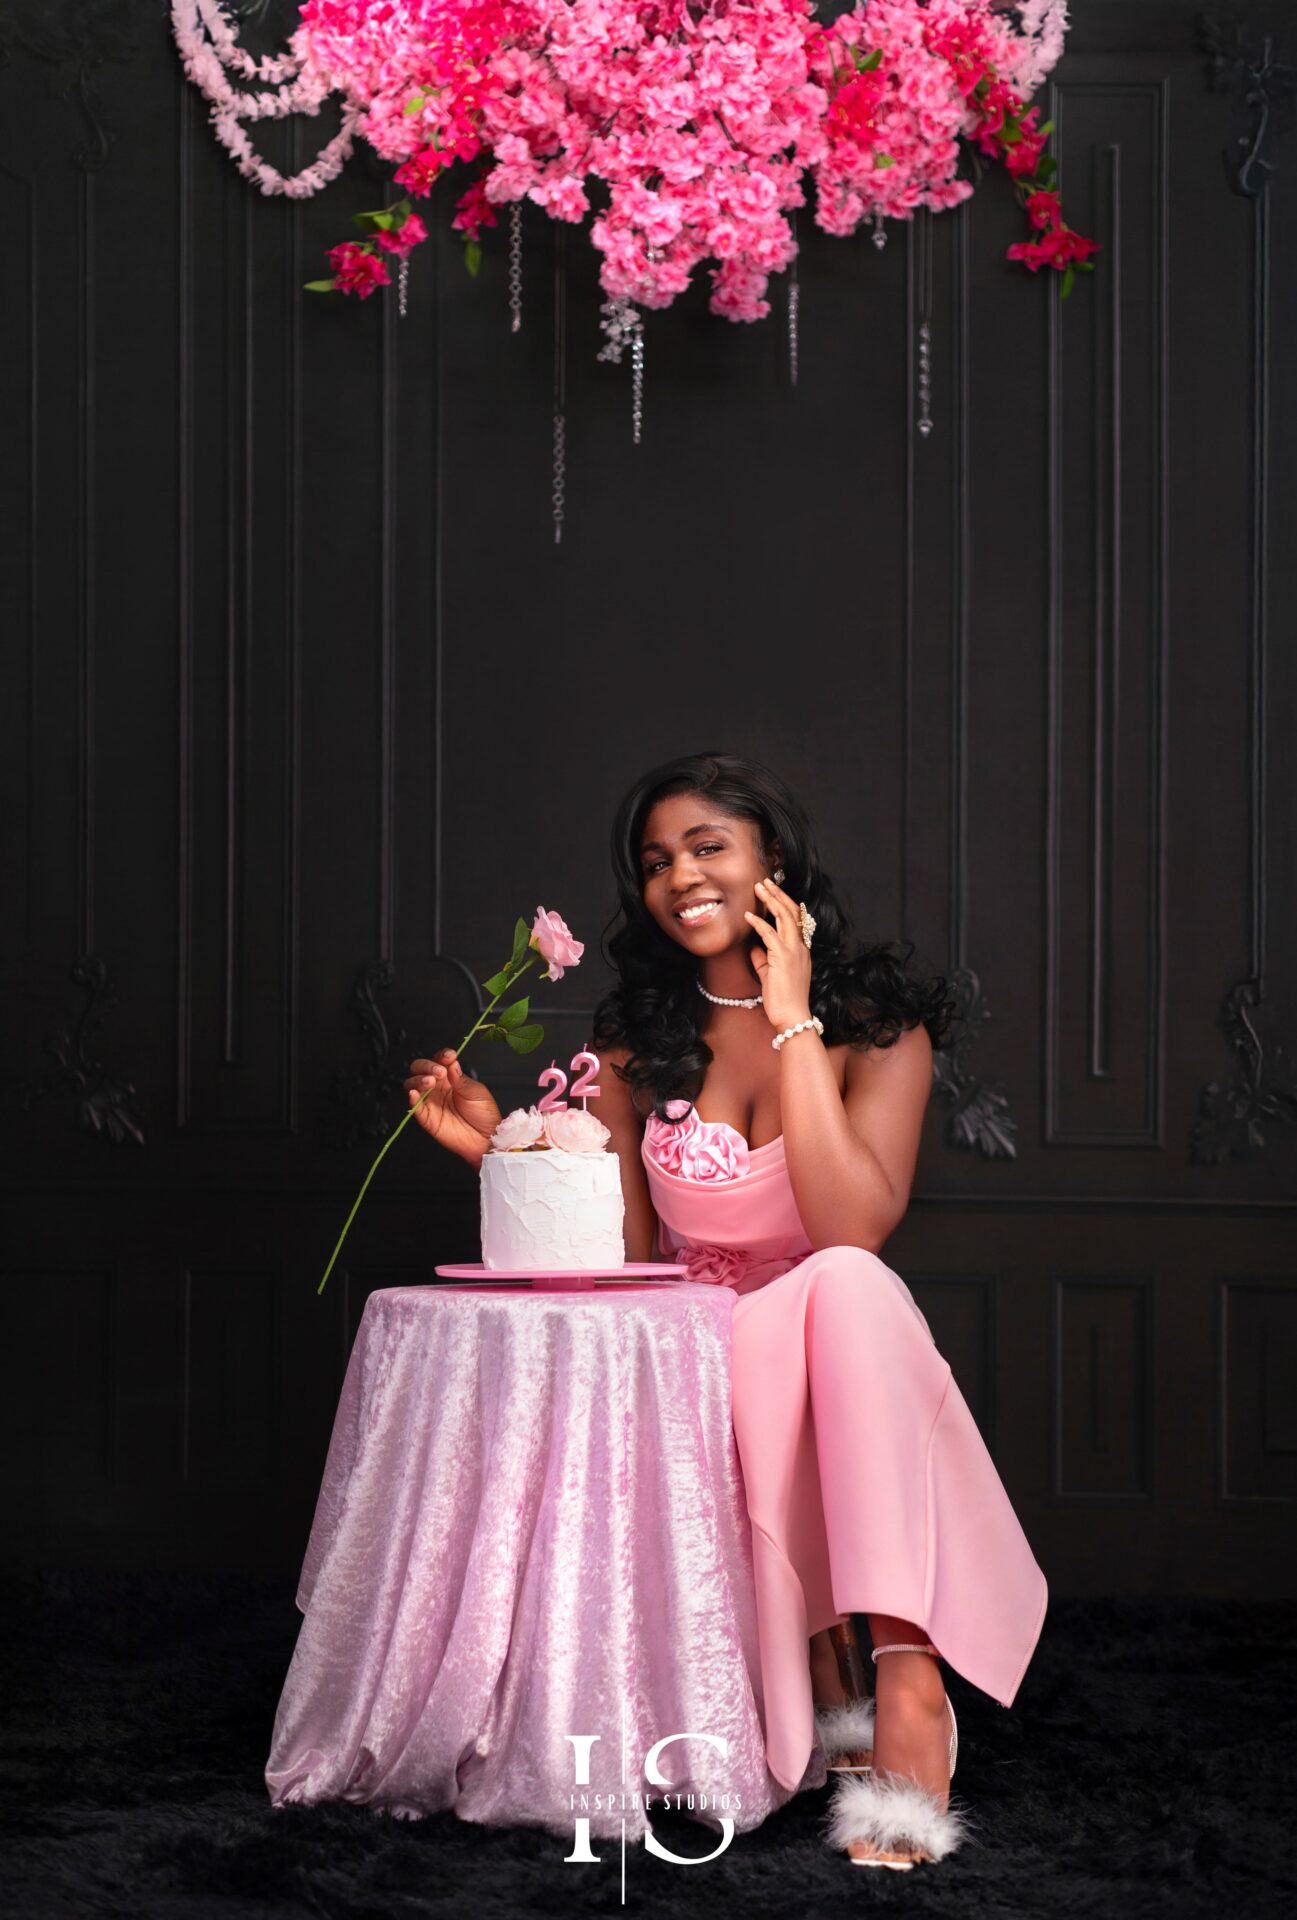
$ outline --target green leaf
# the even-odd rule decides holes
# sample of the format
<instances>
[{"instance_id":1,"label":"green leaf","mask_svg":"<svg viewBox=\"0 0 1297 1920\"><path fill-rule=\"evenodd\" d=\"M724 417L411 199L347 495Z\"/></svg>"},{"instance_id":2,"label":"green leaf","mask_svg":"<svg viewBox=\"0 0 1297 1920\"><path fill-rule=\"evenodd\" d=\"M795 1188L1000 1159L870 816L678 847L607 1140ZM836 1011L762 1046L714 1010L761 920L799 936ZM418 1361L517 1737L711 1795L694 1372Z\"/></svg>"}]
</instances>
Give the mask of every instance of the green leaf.
<instances>
[{"instance_id":1,"label":"green leaf","mask_svg":"<svg viewBox=\"0 0 1297 1920\"><path fill-rule=\"evenodd\" d=\"M1037 177L1043 180L1051 179L1057 169L1057 161L1053 155L1042 155L1037 165L1036 171Z\"/></svg>"},{"instance_id":2,"label":"green leaf","mask_svg":"<svg viewBox=\"0 0 1297 1920\"><path fill-rule=\"evenodd\" d=\"M1095 262L1088 260L1079 260L1074 263L1076 270L1086 272L1093 272L1095 269Z\"/></svg>"},{"instance_id":3,"label":"green leaf","mask_svg":"<svg viewBox=\"0 0 1297 1920\"><path fill-rule=\"evenodd\" d=\"M1060 298L1066 298L1071 293L1075 279L1074 267L1072 263L1068 263L1062 278Z\"/></svg>"},{"instance_id":4,"label":"green leaf","mask_svg":"<svg viewBox=\"0 0 1297 1920\"><path fill-rule=\"evenodd\" d=\"M474 241L470 240L465 243L464 255L466 268L471 277L477 277L481 262L482 253L480 245Z\"/></svg>"},{"instance_id":5,"label":"green leaf","mask_svg":"<svg viewBox=\"0 0 1297 1920\"><path fill-rule=\"evenodd\" d=\"M516 966L525 954L531 939L531 929L527 921L518 916L515 925L513 945L509 966Z\"/></svg>"},{"instance_id":6,"label":"green leaf","mask_svg":"<svg viewBox=\"0 0 1297 1920\"><path fill-rule=\"evenodd\" d=\"M529 1004L529 996L523 996L520 1000L502 1009L498 1016L500 1024L507 1029L518 1029L525 1022Z\"/></svg>"},{"instance_id":7,"label":"green leaf","mask_svg":"<svg viewBox=\"0 0 1297 1920\"><path fill-rule=\"evenodd\" d=\"M494 1023L490 1023L478 1029L487 1039L497 1043L502 1042L510 1038L506 1030Z\"/></svg>"},{"instance_id":8,"label":"green leaf","mask_svg":"<svg viewBox=\"0 0 1297 1920\"><path fill-rule=\"evenodd\" d=\"M407 102L403 110L404 115L409 116L420 111L426 103L426 95L416 95Z\"/></svg>"},{"instance_id":9,"label":"green leaf","mask_svg":"<svg viewBox=\"0 0 1297 1920\"><path fill-rule=\"evenodd\" d=\"M327 280L320 280L304 283L304 290L319 292L333 292L334 288L334 282L331 278Z\"/></svg>"},{"instance_id":10,"label":"green leaf","mask_svg":"<svg viewBox=\"0 0 1297 1920\"><path fill-rule=\"evenodd\" d=\"M882 64L882 48L875 48L864 60L858 60L858 69L863 72L877 69Z\"/></svg>"},{"instance_id":11,"label":"green leaf","mask_svg":"<svg viewBox=\"0 0 1297 1920\"><path fill-rule=\"evenodd\" d=\"M506 1035L509 1045L515 1052L524 1053L533 1051L543 1038L544 1028L538 1024L524 1026L510 1031Z\"/></svg>"},{"instance_id":12,"label":"green leaf","mask_svg":"<svg viewBox=\"0 0 1297 1920\"><path fill-rule=\"evenodd\" d=\"M880 152L876 152L874 157L875 161L875 167L884 170L893 166L896 164L894 157Z\"/></svg>"},{"instance_id":13,"label":"green leaf","mask_svg":"<svg viewBox=\"0 0 1297 1920\"><path fill-rule=\"evenodd\" d=\"M488 979L481 983L486 991L494 998L505 991L509 984L512 976L507 968L494 974Z\"/></svg>"},{"instance_id":14,"label":"green leaf","mask_svg":"<svg viewBox=\"0 0 1297 1920\"><path fill-rule=\"evenodd\" d=\"M1053 120L1049 120L1039 127L1038 131L1041 136L1047 136L1054 128L1055 124Z\"/></svg>"}]
</instances>

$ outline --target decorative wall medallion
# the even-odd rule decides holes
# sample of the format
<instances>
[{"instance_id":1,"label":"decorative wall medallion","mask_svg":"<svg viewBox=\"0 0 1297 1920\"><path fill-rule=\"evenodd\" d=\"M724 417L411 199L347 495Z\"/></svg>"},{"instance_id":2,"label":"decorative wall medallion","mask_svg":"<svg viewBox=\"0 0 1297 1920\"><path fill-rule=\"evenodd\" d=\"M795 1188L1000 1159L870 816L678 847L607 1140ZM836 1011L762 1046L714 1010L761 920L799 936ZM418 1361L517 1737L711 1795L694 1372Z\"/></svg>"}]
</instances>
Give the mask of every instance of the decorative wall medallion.
<instances>
[{"instance_id":1,"label":"decorative wall medallion","mask_svg":"<svg viewBox=\"0 0 1297 1920\"><path fill-rule=\"evenodd\" d=\"M1273 168L1273 144L1278 133L1292 122L1297 101L1297 70L1281 59L1272 34L1258 34L1235 15L1211 11L1200 16L1200 42L1210 59L1212 83L1218 91L1232 95L1229 133L1222 157L1232 191L1252 199L1263 193Z\"/></svg>"},{"instance_id":2,"label":"decorative wall medallion","mask_svg":"<svg viewBox=\"0 0 1297 1920\"><path fill-rule=\"evenodd\" d=\"M73 1095L78 1125L115 1144L145 1145L142 1115L131 1083L121 1082L107 1073L101 1061L92 1057L90 1049L96 1045L104 1009L117 1004L116 996L109 992L106 962L95 955L84 955L72 967L70 979L86 992L86 1004L75 1021L47 1034L44 1049L57 1061L56 1071L16 1089L24 1108L29 1109L41 1098Z\"/></svg>"},{"instance_id":3,"label":"decorative wall medallion","mask_svg":"<svg viewBox=\"0 0 1297 1920\"><path fill-rule=\"evenodd\" d=\"M102 119L102 104L94 76L99 68L128 63L140 51L143 35L158 28L158 9L135 0L56 0L0 0L0 66L6 66L15 47L48 64L53 69L47 82L50 96L65 100L74 92L91 133L91 142L75 150L70 158L86 172L99 169L117 136Z\"/></svg>"},{"instance_id":4,"label":"decorative wall medallion","mask_svg":"<svg viewBox=\"0 0 1297 1920\"><path fill-rule=\"evenodd\" d=\"M408 1064L407 1035L403 1028L391 1035L377 998L391 989L395 972L389 960L368 962L355 983L348 1005L360 1024L370 1055L368 1066L355 1072L344 1068L335 1073L329 1099L344 1111L329 1114L325 1129L326 1145L341 1150L360 1140L386 1138L402 1111L399 1097Z\"/></svg>"},{"instance_id":5,"label":"decorative wall medallion","mask_svg":"<svg viewBox=\"0 0 1297 1920\"><path fill-rule=\"evenodd\" d=\"M956 1022L948 1046L934 1054L933 1077L935 1090L952 1110L945 1132L946 1143L957 1148L977 1151L987 1158L1016 1158L1016 1123L1009 1111L1007 1094L1000 1080L972 1075L967 1060L981 1025L992 1016L981 995L979 978L972 969L960 968L951 972L949 982L957 1003Z\"/></svg>"},{"instance_id":6,"label":"decorative wall medallion","mask_svg":"<svg viewBox=\"0 0 1297 1920\"><path fill-rule=\"evenodd\" d=\"M1200 1092L1198 1117L1191 1131L1190 1158L1198 1164L1222 1164L1231 1158L1242 1159L1266 1146L1266 1128L1297 1127L1297 1073L1281 1046L1272 1046L1268 1062L1251 1013L1265 999L1263 983L1255 979L1236 984L1226 997L1218 1020L1235 1051L1234 1075L1228 1083L1209 1082Z\"/></svg>"},{"instance_id":7,"label":"decorative wall medallion","mask_svg":"<svg viewBox=\"0 0 1297 1920\"><path fill-rule=\"evenodd\" d=\"M1189 1132L1189 1161L1217 1165L1258 1152L1266 1145L1266 1128L1297 1125L1297 1079L1280 1046L1271 1046L1269 1062L1251 1014L1265 998L1268 942L1269 835L1267 802L1270 509L1271 381L1271 228L1268 190L1276 135L1293 121L1297 103L1297 70L1280 58L1273 34L1255 33L1235 15L1212 12L1200 17L1201 44L1210 57L1214 87L1231 95L1230 129L1223 158L1232 191L1252 201L1251 325L1250 329L1248 651L1249 930L1246 976L1227 992L1218 1019L1235 1051L1234 1074L1226 1085L1212 1080L1200 1090L1198 1115Z\"/></svg>"}]
</instances>

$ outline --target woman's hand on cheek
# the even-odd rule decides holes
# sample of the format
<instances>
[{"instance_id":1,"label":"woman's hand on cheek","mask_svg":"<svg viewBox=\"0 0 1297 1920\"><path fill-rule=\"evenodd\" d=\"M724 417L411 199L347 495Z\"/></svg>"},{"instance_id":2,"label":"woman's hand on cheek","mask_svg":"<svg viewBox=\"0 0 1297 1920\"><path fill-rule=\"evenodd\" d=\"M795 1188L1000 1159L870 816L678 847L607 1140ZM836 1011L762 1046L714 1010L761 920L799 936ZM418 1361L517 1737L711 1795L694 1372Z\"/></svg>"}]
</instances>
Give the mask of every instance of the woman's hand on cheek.
<instances>
[{"instance_id":1,"label":"woman's hand on cheek","mask_svg":"<svg viewBox=\"0 0 1297 1920\"><path fill-rule=\"evenodd\" d=\"M801 935L797 907L777 885L770 881L756 883L758 898L775 915L773 925L749 910L744 915L759 938L750 956L760 982L765 1012L776 1032L810 1018L811 954Z\"/></svg>"}]
</instances>

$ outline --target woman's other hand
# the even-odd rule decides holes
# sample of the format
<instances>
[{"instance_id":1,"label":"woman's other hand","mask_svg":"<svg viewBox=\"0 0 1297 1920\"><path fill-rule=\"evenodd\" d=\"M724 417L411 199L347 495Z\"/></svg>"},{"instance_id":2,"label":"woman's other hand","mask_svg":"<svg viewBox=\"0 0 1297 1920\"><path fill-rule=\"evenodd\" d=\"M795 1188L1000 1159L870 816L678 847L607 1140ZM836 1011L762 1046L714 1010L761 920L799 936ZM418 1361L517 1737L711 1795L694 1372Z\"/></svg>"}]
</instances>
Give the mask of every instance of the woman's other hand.
<instances>
[{"instance_id":1,"label":"woman's other hand","mask_svg":"<svg viewBox=\"0 0 1297 1920\"><path fill-rule=\"evenodd\" d=\"M489 1145L491 1135L501 1119L501 1111L486 1085L465 1073L452 1048L443 1048L431 1059L416 1059L410 1063L410 1077L403 1083L417 1123L438 1142L477 1168Z\"/></svg>"}]
</instances>

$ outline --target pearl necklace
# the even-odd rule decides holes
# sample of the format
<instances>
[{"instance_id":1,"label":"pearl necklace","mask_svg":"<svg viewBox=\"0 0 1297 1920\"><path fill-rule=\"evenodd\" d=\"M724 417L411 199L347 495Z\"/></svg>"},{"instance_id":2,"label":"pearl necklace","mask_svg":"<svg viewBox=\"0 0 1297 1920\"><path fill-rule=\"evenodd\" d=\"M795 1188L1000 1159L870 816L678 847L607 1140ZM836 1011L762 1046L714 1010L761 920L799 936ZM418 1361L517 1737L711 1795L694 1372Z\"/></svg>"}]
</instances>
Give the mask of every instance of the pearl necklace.
<instances>
[{"instance_id":1,"label":"pearl necklace","mask_svg":"<svg viewBox=\"0 0 1297 1920\"><path fill-rule=\"evenodd\" d=\"M708 1000L714 1004L752 1009L763 1004L763 996L760 992L754 998L729 998L712 994L702 985L701 980L697 978L696 982L698 989Z\"/></svg>"}]
</instances>

